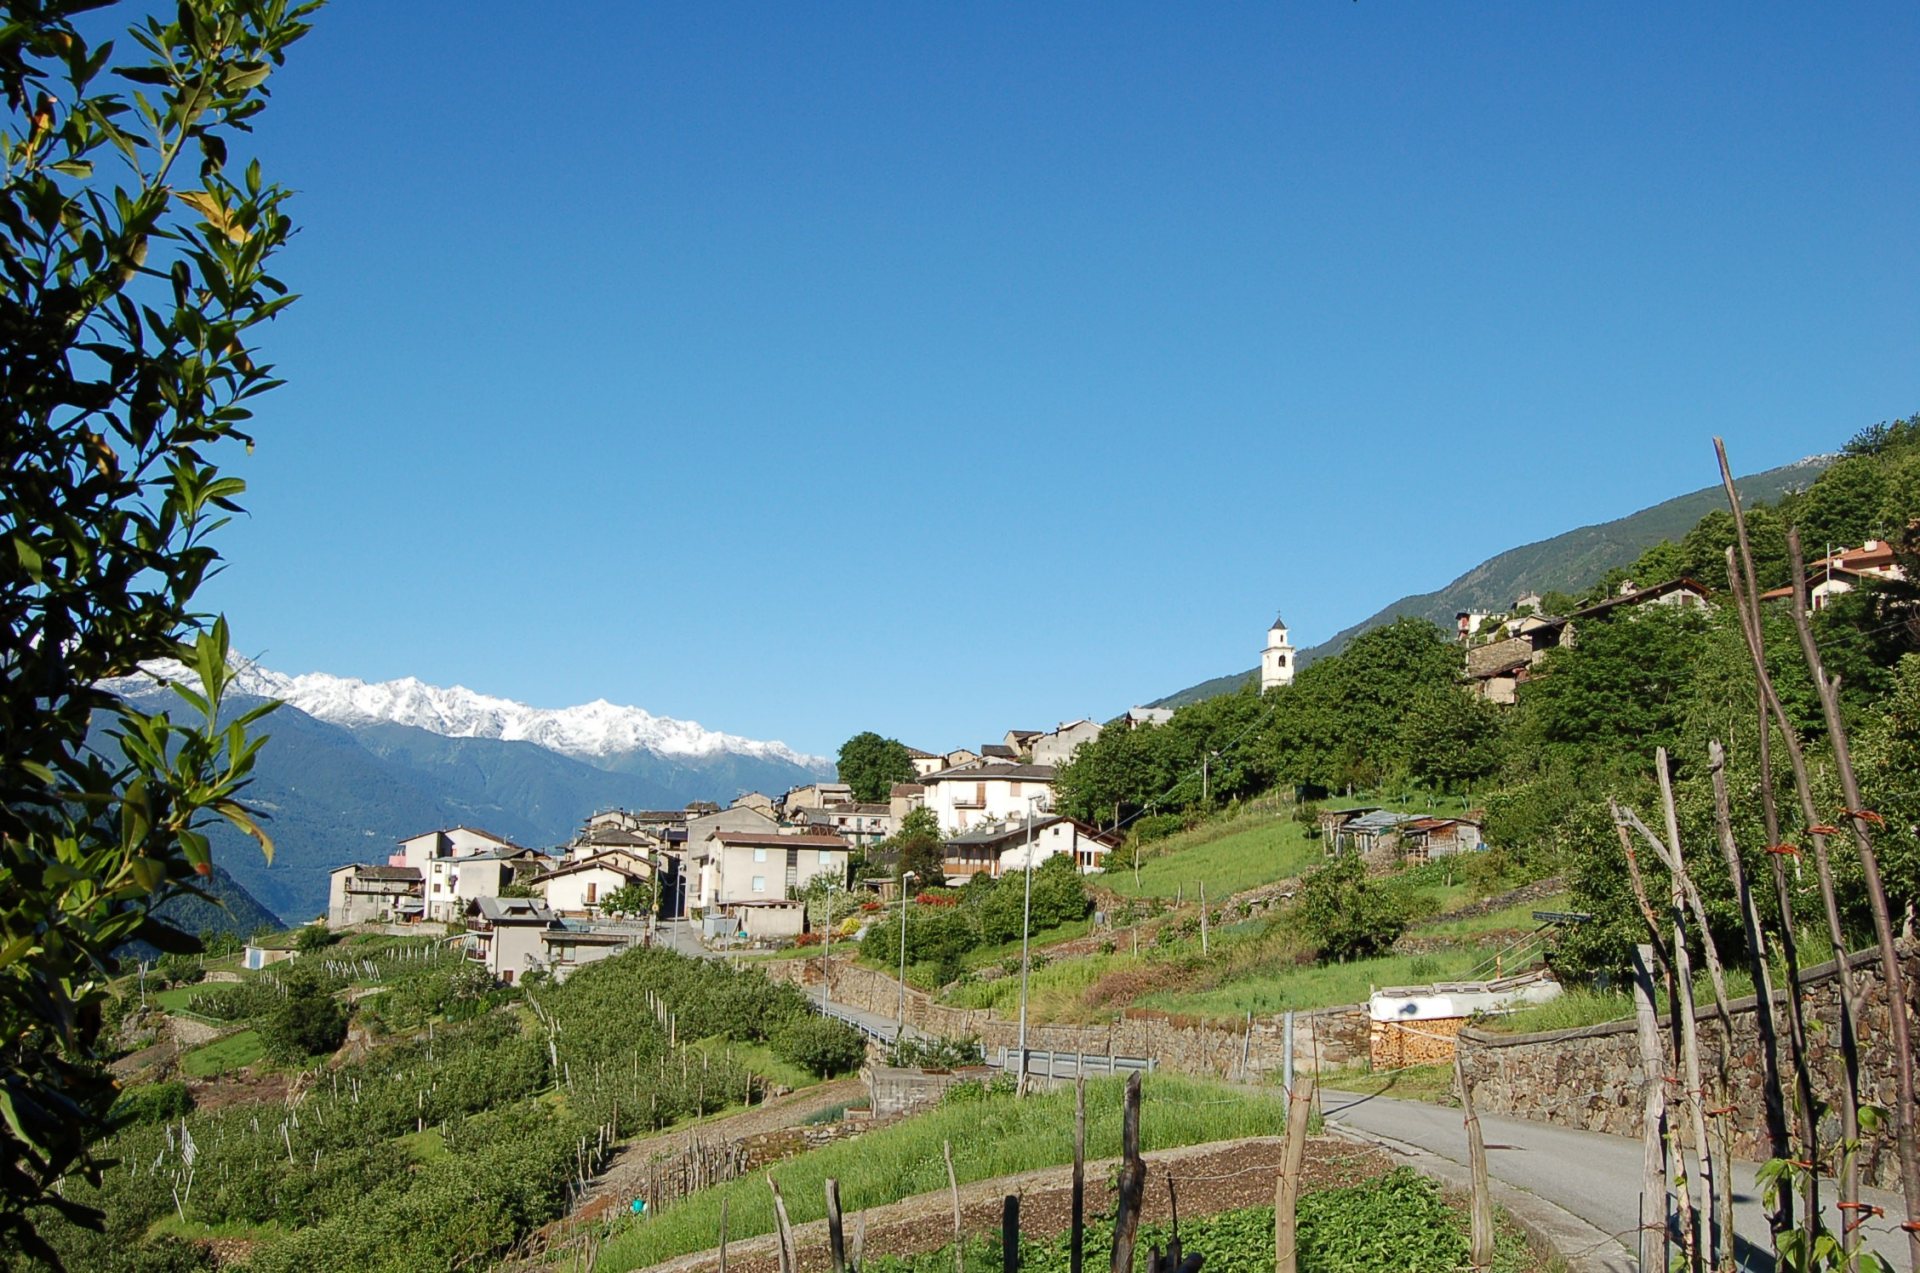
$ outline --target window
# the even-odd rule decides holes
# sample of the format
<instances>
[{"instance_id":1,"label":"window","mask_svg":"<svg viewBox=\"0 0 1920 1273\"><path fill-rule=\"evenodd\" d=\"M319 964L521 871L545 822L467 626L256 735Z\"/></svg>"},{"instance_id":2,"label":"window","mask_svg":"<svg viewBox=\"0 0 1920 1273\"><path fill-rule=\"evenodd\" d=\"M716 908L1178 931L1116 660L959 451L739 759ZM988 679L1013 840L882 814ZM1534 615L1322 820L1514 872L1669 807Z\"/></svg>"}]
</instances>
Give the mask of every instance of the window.
<instances>
[{"instance_id":1,"label":"window","mask_svg":"<svg viewBox=\"0 0 1920 1273\"><path fill-rule=\"evenodd\" d=\"M597 883L593 882L589 882L586 886L586 893L585 900L587 905L594 905L597 901Z\"/></svg>"},{"instance_id":2,"label":"window","mask_svg":"<svg viewBox=\"0 0 1920 1273\"><path fill-rule=\"evenodd\" d=\"M755 875L752 879L752 891L759 893L763 893L766 888L766 881L764 876Z\"/></svg>"},{"instance_id":3,"label":"window","mask_svg":"<svg viewBox=\"0 0 1920 1273\"><path fill-rule=\"evenodd\" d=\"M757 863L764 863L767 859L767 850L764 848L755 848L753 851L753 861Z\"/></svg>"}]
</instances>

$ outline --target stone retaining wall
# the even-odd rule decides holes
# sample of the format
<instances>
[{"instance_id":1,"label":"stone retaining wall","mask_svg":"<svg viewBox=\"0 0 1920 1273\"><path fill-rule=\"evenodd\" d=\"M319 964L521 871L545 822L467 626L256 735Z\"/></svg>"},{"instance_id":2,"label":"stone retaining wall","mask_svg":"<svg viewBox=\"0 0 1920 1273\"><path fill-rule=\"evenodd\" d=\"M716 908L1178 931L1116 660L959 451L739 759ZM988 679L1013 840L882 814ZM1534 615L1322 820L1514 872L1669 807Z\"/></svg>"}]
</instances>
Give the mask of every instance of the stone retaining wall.
<instances>
[{"instance_id":1,"label":"stone retaining wall","mask_svg":"<svg viewBox=\"0 0 1920 1273\"><path fill-rule=\"evenodd\" d=\"M1284 1028L1281 1016L1255 1017L1251 1023L1198 1021L1130 1010L1122 1019L1102 1025L1028 1024L1028 1047L1033 1050L1151 1058L1159 1066L1187 1073L1239 1079L1281 1074L1284 1066ZM1294 1063L1299 1069L1314 1070L1358 1062L1369 1054L1368 1020L1363 1007L1351 1006L1295 1013ZM990 1010L957 1008L935 1003L925 993L909 988L906 997L906 1023L926 1033L949 1038L977 1037L987 1050L1018 1047L1018 1023L997 1017ZM831 998L857 1009L890 1018L896 1015L900 985L894 978L840 959L833 960ZM817 994L821 976L820 959L768 961L764 966L769 977L793 981Z\"/></svg>"},{"instance_id":2,"label":"stone retaining wall","mask_svg":"<svg viewBox=\"0 0 1920 1273\"><path fill-rule=\"evenodd\" d=\"M1643 1073L1632 1019L1561 1031L1512 1036L1468 1027L1460 1033L1463 1060L1480 1112L1507 1114L1591 1130L1638 1136ZM1764 1121L1762 1057L1754 1013L1757 1000L1752 995L1734 1002L1731 1060L1736 1154L1761 1161L1770 1156ZM1897 1085L1889 1039L1888 995L1877 956L1866 952L1849 960L1866 1006L1860 1026L1863 1087L1866 1098L1890 1111L1897 1106ZM1828 1105L1845 1085L1840 1043L1837 963L1809 969L1802 977L1808 1022L1809 1056L1818 1097ZM1864 1183L1897 1191L1900 1171L1893 1141L1893 1117L1882 1134L1865 1138L1861 1156ZM1713 1074L1723 1046L1722 1030L1710 1000L1696 1009L1704 1072ZM1912 1035L1920 1036L1920 1024L1911 997L1916 978L1920 978L1920 947L1908 942L1901 947L1902 969L1909 988L1908 1018ZM1785 1011L1775 1012L1784 1066L1789 1064ZM1837 1115L1829 1114L1821 1128L1823 1144L1838 1139ZM1663 1046L1670 1057L1670 1018L1661 1021ZM1775 995L1784 1010L1785 991Z\"/></svg>"}]
</instances>

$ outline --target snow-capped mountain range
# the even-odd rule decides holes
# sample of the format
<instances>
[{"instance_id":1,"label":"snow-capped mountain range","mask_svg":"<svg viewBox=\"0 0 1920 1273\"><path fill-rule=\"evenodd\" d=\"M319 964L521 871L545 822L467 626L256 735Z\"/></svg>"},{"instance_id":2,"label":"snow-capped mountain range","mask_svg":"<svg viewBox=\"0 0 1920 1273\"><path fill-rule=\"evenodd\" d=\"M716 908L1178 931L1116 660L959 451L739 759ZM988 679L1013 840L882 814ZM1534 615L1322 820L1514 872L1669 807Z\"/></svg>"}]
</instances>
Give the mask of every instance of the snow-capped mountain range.
<instances>
[{"instance_id":1,"label":"snow-capped mountain range","mask_svg":"<svg viewBox=\"0 0 1920 1273\"><path fill-rule=\"evenodd\" d=\"M440 688L412 678L376 683L318 673L293 676L236 660L232 699L273 698L285 704L258 727L267 740L244 798L267 822L278 847L270 864L251 843L218 823L210 829L220 860L240 887L281 917L306 918L326 908L329 870L351 861L384 861L396 840L440 827L467 824L536 848L561 845L598 809L676 809L695 799L725 802L750 789L775 794L834 773L833 763L778 743L749 739L605 701L547 710L457 687ZM159 666L104 687L155 707L167 698L158 679L195 680L184 667Z\"/></svg>"},{"instance_id":2,"label":"snow-capped mountain range","mask_svg":"<svg viewBox=\"0 0 1920 1273\"><path fill-rule=\"evenodd\" d=\"M448 738L483 738L526 742L590 762L641 750L676 760L702 760L724 754L784 762L810 770L831 766L826 758L804 754L779 741L762 741L708 729L695 722L655 715L637 707L617 705L604 700L558 709L540 708L456 686L444 689L410 677L375 683L317 672L291 676L249 663L237 665L234 689L244 694L280 700L320 720L349 728L382 722L411 726ZM184 666L160 664L147 669L154 678L188 677Z\"/></svg>"}]
</instances>

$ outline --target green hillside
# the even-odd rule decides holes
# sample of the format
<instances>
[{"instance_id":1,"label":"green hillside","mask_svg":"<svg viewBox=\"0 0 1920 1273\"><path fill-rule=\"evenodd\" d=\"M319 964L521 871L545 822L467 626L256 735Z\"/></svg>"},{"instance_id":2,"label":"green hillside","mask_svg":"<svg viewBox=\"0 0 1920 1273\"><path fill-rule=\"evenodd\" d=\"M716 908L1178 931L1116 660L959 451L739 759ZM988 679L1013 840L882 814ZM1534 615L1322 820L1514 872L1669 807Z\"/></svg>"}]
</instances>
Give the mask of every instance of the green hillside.
<instances>
[{"instance_id":1,"label":"green hillside","mask_svg":"<svg viewBox=\"0 0 1920 1273\"><path fill-rule=\"evenodd\" d=\"M1434 592L1403 597L1298 656L1300 666L1341 651L1354 637L1403 617L1421 618L1448 627L1462 610L1502 611L1525 591L1579 593L1612 569L1625 568L1661 539L1679 539L1708 512L1724 507L1725 493L1717 484L1672 499L1612 521L1578 528L1549 539L1511 549L1485 561ZM1737 485L1746 501L1769 502L1810 484L1834 457L1822 455L1739 479ZM1175 707L1239 689L1258 668L1206 680L1154 701L1150 706Z\"/></svg>"}]
</instances>

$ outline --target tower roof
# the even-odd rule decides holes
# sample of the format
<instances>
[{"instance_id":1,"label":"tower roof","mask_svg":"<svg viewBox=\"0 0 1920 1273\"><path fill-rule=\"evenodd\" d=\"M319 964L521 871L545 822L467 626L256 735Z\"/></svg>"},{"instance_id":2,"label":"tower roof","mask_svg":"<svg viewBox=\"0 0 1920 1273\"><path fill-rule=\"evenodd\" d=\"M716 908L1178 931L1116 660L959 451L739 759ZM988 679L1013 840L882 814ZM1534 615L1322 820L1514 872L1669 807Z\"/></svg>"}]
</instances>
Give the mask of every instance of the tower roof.
<instances>
[{"instance_id":1,"label":"tower roof","mask_svg":"<svg viewBox=\"0 0 1920 1273\"><path fill-rule=\"evenodd\" d=\"M1283 629L1287 627L1283 617L1276 615L1276 617L1270 626L1270 630L1275 629Z\"/></svg>"}]
</instances>

